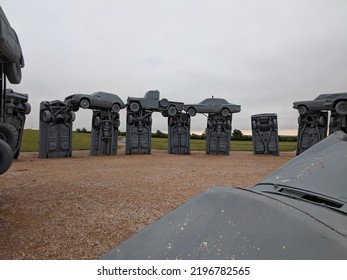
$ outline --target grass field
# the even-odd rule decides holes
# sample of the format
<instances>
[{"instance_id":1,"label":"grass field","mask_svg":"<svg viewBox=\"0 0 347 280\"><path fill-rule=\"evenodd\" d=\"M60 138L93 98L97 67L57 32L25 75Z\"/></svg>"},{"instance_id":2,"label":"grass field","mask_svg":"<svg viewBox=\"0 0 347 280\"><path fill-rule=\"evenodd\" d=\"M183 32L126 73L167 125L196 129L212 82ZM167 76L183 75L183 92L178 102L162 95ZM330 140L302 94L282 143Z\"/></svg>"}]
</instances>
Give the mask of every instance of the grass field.
<instances>
[{"instance_id":1,"label":"grass field","mask_svg":"<svg viewBox=\"0 0 347 280\"><path fill-rule=\"evenodd\" d=\"M21 147L21 152L38 152L39 146L39 130L24 130L22 142ZM89 150L90 140L90 134L84 133L79 133L73 132L72 139L72 150ZM253 151L253 145L251 141L231 141L231 151ZM164 138L152 138L152 149L167 150L168 146L168 139ZM191 139L191 151L205 151L206 140L201 140ZM296 148L296 142L279 142L279 148L281 152L290 151L294 151Z\"/></svg>"}]
</instances>

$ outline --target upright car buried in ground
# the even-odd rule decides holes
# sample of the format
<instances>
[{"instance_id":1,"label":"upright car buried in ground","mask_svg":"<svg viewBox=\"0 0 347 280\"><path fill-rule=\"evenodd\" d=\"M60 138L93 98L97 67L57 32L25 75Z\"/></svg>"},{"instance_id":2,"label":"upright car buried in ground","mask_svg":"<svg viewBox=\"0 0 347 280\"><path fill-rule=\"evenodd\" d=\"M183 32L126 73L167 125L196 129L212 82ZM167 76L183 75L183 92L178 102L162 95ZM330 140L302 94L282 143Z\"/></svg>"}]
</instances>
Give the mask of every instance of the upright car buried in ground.
<instances>
[{"instance_id":1,"label":"upright car buried in ground","mask_svg":"<svg viewBox=\"0 0 347 280\"><path fill-rule=\"evenodd\" d=\"M339 130L292 160L249 190L227 187L214 187L192 199L158 220L101 257L101 259L290 259L347 259L347 191L346 184L347 176L345 171L347 162L347 135Z\"/></svg>"}]
</instances>

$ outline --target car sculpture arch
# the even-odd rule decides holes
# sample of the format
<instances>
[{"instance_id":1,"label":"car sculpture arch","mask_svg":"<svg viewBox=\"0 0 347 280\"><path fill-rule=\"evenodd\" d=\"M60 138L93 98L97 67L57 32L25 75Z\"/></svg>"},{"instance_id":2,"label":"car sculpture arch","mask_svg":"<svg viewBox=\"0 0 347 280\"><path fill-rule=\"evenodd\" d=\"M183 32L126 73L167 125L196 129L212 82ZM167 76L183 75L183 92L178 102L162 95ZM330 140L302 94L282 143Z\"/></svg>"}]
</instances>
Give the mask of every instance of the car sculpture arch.
<instances>
[{"instance_id":1,"label":"car sculpture arch","mask_svg":"<svg viewBox=\"0 0 347 280\"><path fill-rule=\"evenodd\" d=\"M11 26L2 8L0 6L0 175L6 172L10 167L14 158L19 157L20 147L25 120L25 115L30 113L31 108L28 102L28 95L24 94L16 93L11 90L6 88L6 79L12 84L19 84L22 78L22 74L21 70L24 66L24 59L20 43L17 35L15 31Z\"/></svg>"}]
</instances>

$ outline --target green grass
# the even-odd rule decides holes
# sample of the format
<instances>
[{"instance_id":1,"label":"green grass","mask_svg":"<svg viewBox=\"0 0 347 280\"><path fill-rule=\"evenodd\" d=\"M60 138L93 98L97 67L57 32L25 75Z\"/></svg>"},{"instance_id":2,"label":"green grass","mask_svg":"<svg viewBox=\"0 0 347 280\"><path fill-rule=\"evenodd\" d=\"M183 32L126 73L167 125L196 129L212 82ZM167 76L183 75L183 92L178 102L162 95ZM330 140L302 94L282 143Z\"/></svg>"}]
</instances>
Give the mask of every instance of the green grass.
<instances>
[{"instance_id":1,"label":"green grass","mask_svg":"<svg viewBox=\"0 0 347 280\"><path fill-rule=\"evenodd\" d=\"M33 130L25 129L23 135L21 147L21 152L38 152L39 146L39 130ZM72 139L73 150L89 150L90 142L90 134L73 132ZM253 151L253 146L252 141L231 141L231 151ZM152 149L167 150L168 148L168 138L152 138ZM201 140L191 139L190 143L191 145L191 151L205 151L206 146L206 140ZM296 142L279 142L279 148L281 152L292 151L296 150Z\"/></svg>"}]
</instances>

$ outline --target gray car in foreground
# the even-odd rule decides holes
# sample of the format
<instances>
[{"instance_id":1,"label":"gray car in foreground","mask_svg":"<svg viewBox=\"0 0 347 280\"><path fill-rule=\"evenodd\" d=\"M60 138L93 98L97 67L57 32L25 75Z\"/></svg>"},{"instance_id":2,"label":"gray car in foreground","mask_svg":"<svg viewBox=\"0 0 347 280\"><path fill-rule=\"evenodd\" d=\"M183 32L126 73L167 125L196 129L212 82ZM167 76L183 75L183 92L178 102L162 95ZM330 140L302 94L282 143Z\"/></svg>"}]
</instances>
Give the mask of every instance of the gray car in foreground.
<instances>
[{"instance_id":1,"label":"gray car in foreground","mask_svg":"<svg viewBox=\"0 0 347 280\"><path fill-rule=\"evenodd\" d=\"M232 113L236 113L241 111L241 106L239 105L234 104L230 103L226 100L221 98L217 98L211 97L213 98L207 98L197 104L185 104L184 106L184 110L191 116L195 116L197 112L198 113L219 113L223 116L225 117Z\"/></svg>"},{"instance_id":2,"label":"gray car in foreground","mask_svg":"<svg viewBox=\"0 0 347 280\"><path fill-rule=\"evenodd\" d=\"M293 159L250 189L243 189L228 187L213 187L182 205L158 220L101 257L101 259L250 259L293 259L297 260L308 259L347 259L347 190L346 186L347 176L346 170L347 160L347 135L340 131L328 137Z\"/></svg>"},{"instance_id":3,"label":"gray car in foreground","mask_svg":"<svg viewBox=\"0 0 347 280\"><path fill-rule=\"evenodd\" d=\"M116 113L125 108L125 105L121 98L118 95L100 91L90 94L77 94L71 95L65 98L64 102L69 103L73 106L73 111L77 111L80 107L84 109L109 109Z\"/></svg>"},{"instance_id":4,"label":"gray car in foreground","mask_svg":"<svg viewBox=\"0 0 347 280\"><path fill-rule=\"evenodd\" d=\"M322 94L318 96L313 100L303 101L297 101L293 103L293 108L298 110L299 114L303 115L311 111L317 112L323 110L335 110L338 114L343 115L347 115L347 91L342 93Z\"/></svg>"}]
</instances>

